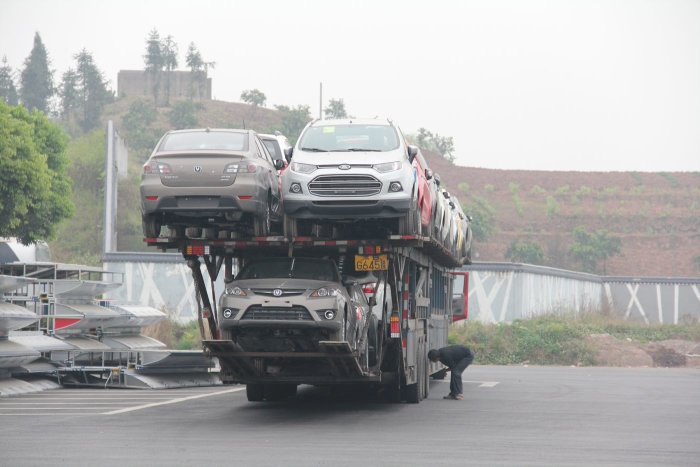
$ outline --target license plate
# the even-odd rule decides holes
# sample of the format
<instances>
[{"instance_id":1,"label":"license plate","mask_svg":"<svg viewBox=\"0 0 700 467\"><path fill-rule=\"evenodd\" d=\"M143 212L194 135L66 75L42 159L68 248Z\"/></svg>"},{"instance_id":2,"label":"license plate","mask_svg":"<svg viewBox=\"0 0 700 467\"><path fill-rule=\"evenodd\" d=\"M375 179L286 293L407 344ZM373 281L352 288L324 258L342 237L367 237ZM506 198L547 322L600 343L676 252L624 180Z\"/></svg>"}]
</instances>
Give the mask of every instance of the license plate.
<instances>
[{"instance_id":1,"label":"license plate","mask_svg":"<svg viewBox=\"0 0 700 467\"><path fill-rule=\"evenodd\" d=\"M384 254L379 255L371 255L367 256L361 255L355 255L355 271L362 271L388 270L388 255Z\"/></svg>"}]
</instances>

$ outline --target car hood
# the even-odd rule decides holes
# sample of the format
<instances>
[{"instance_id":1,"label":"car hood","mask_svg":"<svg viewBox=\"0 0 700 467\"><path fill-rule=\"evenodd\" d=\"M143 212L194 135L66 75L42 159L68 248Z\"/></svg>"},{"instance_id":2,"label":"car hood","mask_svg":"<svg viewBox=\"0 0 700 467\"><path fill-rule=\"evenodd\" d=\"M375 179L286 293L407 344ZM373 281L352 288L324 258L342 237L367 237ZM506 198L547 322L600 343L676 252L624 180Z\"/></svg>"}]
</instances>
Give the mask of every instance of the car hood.
<instances>
[{"instance_id":1,"label":"car hood","mask_svg":"<svg viewBox=\"0 0 700 467\"><path fill-rule=\"evenodd\" d=\"M238 280L231 282L228 286L229 288L237 286L244 289L270 288L315 290L323 287L343 289L342 285L337 282L305 279L279 278L271 278L267 279L252 279Z\"/></svg>"},{"instance_id":2,"label":"car hood","mask_svg":"<svg viewBox=\"0 0 700 467\"><path fill-rule=\"evenodd\" d=\"M357 151L329 152L308 152L296 149L293 155L292 162L304 163L314 165L339 165L343 164L356 165L371 165L388 162L401 161L408 165L404 152L400 149L385 152Z\"/></svg>"}]
</instances>

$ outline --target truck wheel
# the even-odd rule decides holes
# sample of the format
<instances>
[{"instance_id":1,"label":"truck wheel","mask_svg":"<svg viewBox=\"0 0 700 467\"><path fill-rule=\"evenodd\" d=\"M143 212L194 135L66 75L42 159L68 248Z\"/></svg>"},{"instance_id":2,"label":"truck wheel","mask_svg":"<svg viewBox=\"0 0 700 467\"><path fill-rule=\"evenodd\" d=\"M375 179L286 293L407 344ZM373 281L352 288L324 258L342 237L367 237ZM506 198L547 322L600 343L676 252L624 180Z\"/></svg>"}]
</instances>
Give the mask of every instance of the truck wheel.
<instances>
[{"instance_id":1,"label":"truck wheel","mask_svg":"<svg viewBox=\"0 0 700 467\"><path fill-rule=\"evenodd\" d=\"M265 392L264 390L265 388L263 384L255 383L251 383L246 385L246 393L248 401L253 402L258 402L264 399Z\"/></svg>"},{"instance_id":2,"label":"truck wheel","mask_svg":"<svg viewBox=\"0 0 700 467\"><path fill-rule=\"evenodd\" d=\"M418 403L425 397L425 382L427 370L425 359L425 343L420 343L418 347L417 362L416 372L417 371L416 383L405 386L405 391L406 401L409 403Z\"/></svg>"},{"instance_id":3,"label":"truck wheel","mask_svg":"<svg viewBox=\"0 0 700 467\"><path fill-rule=\"evenodd\" d=\"M154 214L144 214L142 217L142 224L144 236L148 238L156 238L160 236L161 229L162 225L160 219Z\"/></svg>"}]
</instances>

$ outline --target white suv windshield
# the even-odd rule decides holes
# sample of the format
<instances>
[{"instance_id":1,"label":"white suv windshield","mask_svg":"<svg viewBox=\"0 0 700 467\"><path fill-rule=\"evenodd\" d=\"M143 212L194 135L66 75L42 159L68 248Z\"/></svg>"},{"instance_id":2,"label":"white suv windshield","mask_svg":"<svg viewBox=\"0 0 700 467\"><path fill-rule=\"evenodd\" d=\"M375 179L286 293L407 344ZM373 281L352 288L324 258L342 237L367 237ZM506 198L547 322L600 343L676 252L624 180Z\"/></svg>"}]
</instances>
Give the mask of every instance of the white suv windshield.
<instances>
[{"instance_id":1,"label":"white suv windshield","mask_svg":"<svg viewBox=\"0 0 700 467\"><path fill-rule=\"evenodd\" d=\"M389 151L399 148L398 134L392 126L380 125L346 124L348 125L333 125L313 126L308 128L302 137L299 147L305 151L325 152L344 151L373 151L380 152Z\"/></svg>"}]
</instances>

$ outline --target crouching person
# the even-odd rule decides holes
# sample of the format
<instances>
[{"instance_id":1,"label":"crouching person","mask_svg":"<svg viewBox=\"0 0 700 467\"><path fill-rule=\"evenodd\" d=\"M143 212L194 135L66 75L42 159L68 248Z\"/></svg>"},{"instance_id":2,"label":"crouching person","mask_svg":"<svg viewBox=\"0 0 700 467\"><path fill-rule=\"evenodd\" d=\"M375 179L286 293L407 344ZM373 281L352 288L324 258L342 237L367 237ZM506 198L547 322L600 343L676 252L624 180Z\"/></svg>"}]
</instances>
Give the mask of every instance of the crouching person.
<instances>
[{"instance_id":1,"label":"crouching person","mask_svg":"<svg viewBox=\"0 0 700 467\"><path fill-rule=\"evenodd\" d=\"M462 345L453 345L437 349L431 349L428 353L428 358L433 362L439 361L447 367L448 371L451 371L450 392L444 399L463 400L463 395L462 372L473 362L474 356L473 352L467 347Z\"/></svg>"}]
</instances>

